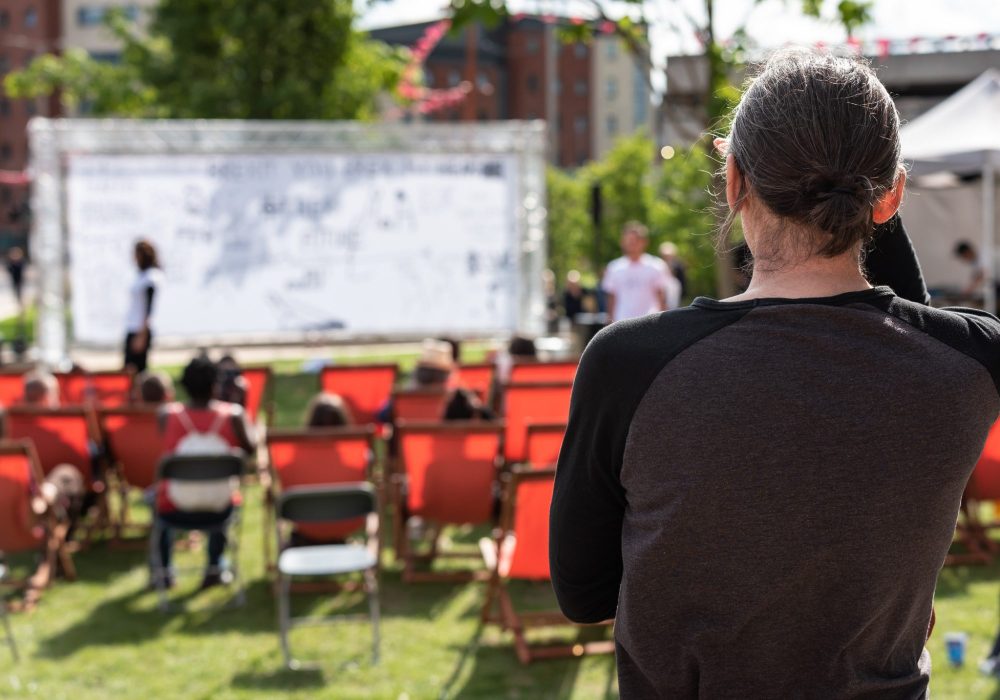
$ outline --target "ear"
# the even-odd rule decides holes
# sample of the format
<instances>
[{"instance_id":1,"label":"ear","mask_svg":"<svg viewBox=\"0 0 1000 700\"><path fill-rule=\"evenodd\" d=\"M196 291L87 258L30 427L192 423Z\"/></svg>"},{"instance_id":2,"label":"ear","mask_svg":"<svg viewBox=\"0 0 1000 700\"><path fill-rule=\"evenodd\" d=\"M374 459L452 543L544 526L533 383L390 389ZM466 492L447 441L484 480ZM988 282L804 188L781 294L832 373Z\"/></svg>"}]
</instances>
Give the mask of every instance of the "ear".
<instances>
[{"instance_id":1,"label":"ear","mask_svg":"<svg viewBox=\"0 0 1000 700\"><path fill-rule=\"evenodd\" d=\"M891 190L885 193L882 197L875 205L873 211L873 221L876 225L884 223L894 216L900 206L903 196L906 180L906 170L900 169L896 182Z\"/></svg>"},{"instance_id":2,"label":"ear","mask_svg":"<svg viewBox=\"0 0 1000 700\"><path fill-rule=\"evenodd\" d=\"M734 211L738 204L741 196L744 194L744 179L740 171L732 154L726 156L726 197L728 205Z\"/></svg>"}]
</instances>

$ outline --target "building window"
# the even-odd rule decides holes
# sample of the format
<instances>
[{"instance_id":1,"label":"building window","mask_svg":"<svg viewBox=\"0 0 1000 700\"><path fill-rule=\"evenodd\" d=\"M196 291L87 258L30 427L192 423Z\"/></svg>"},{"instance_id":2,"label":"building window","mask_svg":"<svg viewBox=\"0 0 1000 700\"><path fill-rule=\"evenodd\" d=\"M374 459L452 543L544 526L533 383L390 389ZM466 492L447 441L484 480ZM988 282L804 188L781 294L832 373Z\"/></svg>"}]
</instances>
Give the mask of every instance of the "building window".
<instances>
[{"instance_id":1,"label":"building window","mask_svg":"<svg viewBox=\"0 0 1000 700\"><path fill-rule=\"evenodd\" d=\"M586 95L588 91L587 81L582 79L576 81L574 85L574 90L575 94L580 95Z\"/></svg>"},{"instance_id":2,"label":"building window","mask_svg":"<svg viewBox=\"0 0 1000 700\"><path fill-rule=\"evenodd\" d=\"M0 161L6 161L10 159L12 155L12 148L9 142L5 142L0 145Z\"/></svg>"},{"instance_id":3,"label":"building window","mask_svg":"<svg viewBox=\"0 0 1000 700\"><path fill-rule=\"evenodd\" d=\"M25 109L26 113L29 117L35 115L37 111L37 107L36 103L34 99L26 99L25 102Z\"/></svg>"},{"instance_id":4,"label":"building window","mask_svg":"<svg viewBox=\"0 0 1000 700\"><path fill-rule=\"evenodd\" d=\"M619 40L615 37L606 40L606 55L607 59L612 60L616 59L619 53Z\"/></svg>"},{"instance_id":5,"label":"building window","mask_svg":"<svg viewBox=\"0 0 1000 700\"><path fill-rule=\"evenodd\" d=\"M574 131L578 134L582 134L586 133L588 125L587 117L583 116L577 116L574 120Z\"/></svg>"},{"instance_id":6,"label":"building window","mask_svg":"<svg viewBox=\"0 0 1000 700\"><path fill-rule=\"evenodd\" d=\"M486 73L481 71L477 76L477 86L480 92L487 94L491 94L493 87L489 77Z\"/></svg>"},{"instance_id":7,"label":"building window","mask_svg":"<svg viewBox=\"0 0 1000 700\"><path fill-rule=\"evenodd\" d=\"M574 54L577 58L581 59L587 57L587 46L582 42L576 42L574 45Z\"/></svg>"},{"instance_id":8,"label":"building window","mask_svg":"<svg viewBox=\"0 0 1000 700\"><path fill-rule=\"evenodd\" d=\"M530 75L527 77L526 84L527 90L532 93L534 93L538 91L539 84L538 75Z\"/></svg>"},{"instance_id":9,"label":"building window","mask_svg":"<svg viewBox=\"0 0 1000 700\"><path fill-rule=\"evenodd\" d=\"M540 40L538 36L532 35L527 38L525 42L525 50L528 55L534 55L538 53L540 49Z\"/></svg>"},{"instance_id":10,"label":"building window","mask_svg":"<svg viewBox=\"0 0 1000 700\"><path fill-rule=\"evenodd\" d=\"M450 69L448 72L448 86L453 87L458 86L461 81L461 76L460 72L456 69Z\"/></svg>"},{"instance_id":11,"label":"building window","mask_svg":"<svg viewBox=\"0 0 1000 700\"><path fill-rule=\"evenodd\" d=\"M610 136L615 136L618 132L618 121L616 115L610 115L607 117L606 124L607 134Z\"/></svg>"},{"instance_id":12,"label":"building window","mask_svg":"<svg viewBox=\"0 0 1000 700\"><path fill-rule=\"evenodd\" d=\"M34 7L30 7L25 11L24 20L24 26L27 28L33 28L37 26L38 17L37 15L37 11Z\"/></svg>"},{"instance_id":13,"label":"building window","mask_svg":"<svg viewBox=\"0 0 1000 700\"><path fill-rule=\"evenodd\" d=\"M647 123L649 104L649 96L645 79L641 70L636 66L633 84L633 107L636 126Z\"/></svg>"},{"instance_id":14,"label":"building window","mask_svg":"<svg viewBox=\"0 0 1000 700\"><path fill-rule=\"evenodd\" d=\"M77 11L77 24L82 27L90 27L99 25L104 22L108 8L104 7L86 6L80 6ZM140 11L139 7L135 5L130 5L122 8L125 18L133 22L138 20Z\"/></svg>"},{"instance_id":15,"label":"building window","mask_svg":"<svg viewBox=\"0 0 1000 700\"><path fill-rule=\"evenodd\" d=\"M606 87L606 95L608 100L613 100L617 98L618 92L618 86L617 81L613 78L607 80Z\"/></svg>"},{"instance_id":16,"label":"building window","mask_svg":"<svg viewBox=\"0 0 1000 700\"><path fill-rule=\"evenodd\" d=\"M9 26L10 22L10 16L8 11L4 9L0 9L0 28L5 28Z\"/></svg>"},{"instance_id":17,"label":"building window","mask_svg":"<svg viewBox=\"0 0 1000 700\"><path fill-rule=\"evenodd\" d=\"M10 61L6 55L0 55L0 75L5 74L10 71Z\"/></svg>"},{"instance_id":18,"label":"building window","mask_svg":"<svg viewBox=\"0 0 1000 700\"><path fill-rule=\"evenodd\" d=\"M10 115L11 108L10 101L6 98L0 98L0 117L6 117Z\"/></svg>"},{"instance_id":19,"label":"building window","mask_svg":"<svg viewBox=\"0 0 1000 700\"><path fill-rule=\"evenodd\" d=\"M12 189L9 187L2 187L0 190L0 200L4 203L10 203L12 200Z\"/></svg>"}]
</instances>

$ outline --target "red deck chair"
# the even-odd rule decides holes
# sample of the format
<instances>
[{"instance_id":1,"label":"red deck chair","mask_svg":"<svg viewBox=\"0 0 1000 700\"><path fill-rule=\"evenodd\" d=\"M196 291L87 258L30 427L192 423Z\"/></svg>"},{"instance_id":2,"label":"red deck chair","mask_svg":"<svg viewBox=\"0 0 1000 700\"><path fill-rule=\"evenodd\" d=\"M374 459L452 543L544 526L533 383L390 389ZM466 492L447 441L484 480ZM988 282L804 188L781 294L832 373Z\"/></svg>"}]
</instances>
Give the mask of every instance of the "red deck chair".
<instances>
[{"instance_id":1,"label":"red deck chair","mask_svg":"<svg viewBox=\"0 0 1000 700\"><path fill-rule=\"evenodd\" d=\"M146 490L156 482L156 470L164 452L163 437L158 424L159 408L154 406L135 406L129 407L100 409L98 414L99 424L116 472L119 489L119 517L117 523L119 530L128 526L128 492L130 488Z\"/></svg>"},{"instance_id":2,"label":"red deck chair","mask_svg":"<svg viewBox=\"0 0 1000 700\"><path fill-rule=\"evenodd\" d=\"M997 552L997 546L988 535L988 529L1000 526L1000 522L982 523L979 514L981 501L1000 501L1000 419L990 429L982 452L968 483L963 497L956 538L966 551L962 553L949 554L946 560L946 564L990 563Z\"/></svg>"},{"instance_id":3,"label":"red deck chair","mask_svg":"<svg viewBox=\"0 0 1000 700\"><path fill-rule=\"evenodd\" d=\"M571 361L547 362L522 362L516 363L512 366L509 381L511 383L565 382L573 382L578 366L578 360Z\"/></svg>"},{"instance_id":4,"label":"red deck chair","mask_svg":"<svg viewBox=\"0 0 1000 700\"><path fill-rule=\"evenodd\" d=\"M298 430L275 430L268 433L267 440L271 480L265 493L268 522L264 528L265 540L265 558L269 571L274 565L270 549L274 526L274 505L280 492L295 487L370 481L373 458L374 428L370 426ZM363 517L355 520L335 523L299 523L297 533L318 543L344 539L364 525L365 521Z\"/></svg>"},{"instance_id":5,"label":"red deck chair","mask_svg":"<svg viewBox=\"0 0 1000 700\"><path fill-rule=\"evenodd\" d=\"M444 389L413 389L393 393L393 416L395 421L426 422L438 422L443 420L448 394Z\"/></svg>"},{"instance_id":6,"label":"red deck chair","mask_svg":"<svg viewBox=\"0 0 1000 700\"><path fill-rule=\"evenodd\" d=\"M442 526L453 524L487 524L492 518L494 485L497 473L496 457L503 429L502 424L473 421L457 421L448 423L401 423L398 429L399 445L402 472L393 476L394 523L397 556L404 561L404 581L451 580L469 580L477 577L477 573L467 571L436 573L415 570L418 562L432 563L437 556L446 556L468 558L477 556L459 552L438 554L437 537ZM429 554L417 554L409 540L408 522L417 516L426 523L431 534Z\"/></svg>"},{"instance_id":7,"label":"red deck chair","mask_svg":"<svg viewBox=\"0 0 1000 700\"><path fill-rule=\"evenodd\" d=\"M13 406L21 403L23 399L24 389L23 372L0 372L0 406L7 407Z\"/></svg>"},{"instance_id":8,"label":"red deck chair","mask_svg":"<svg viewBox=\"0 0 1000 700\"><path fill-rule=\"evenodd\" d=\"M269 390L273 384L272 380L273 374L271 368L266 366L253 366L242 368L242 375L248 384L245 409L251 423L257 423L259 414L263 413L268 420L271 414L271 400Z\"/></svg>"},{"instance_id":9,"label":"red deck chair","mask_svg":"<svg viewBox=\"0 0 1000 700\"><path fill-rule=\"evenodd\" d=\"M127 405L131 402L134 376L132 372L124 371L102 371L100 372L72 372L55 374L61 394L61 403L65 406L79 406L89 403L104 407L115 407Z\"/></svg>"},{"instance_id":10,"label":"red deck chair","mask_svg":"<svg viewBox=\"0 0 1000 700\"><path fill-rule=\"evenodd\" d=\"M359 424L374 423L376 415L390 397L397 378L398 369L395 364L379 364L375 365L336 366L324 367L320 374L320 391L341 395L349 407L355 422Z\"/></svg>"},{"instance_id":11,"label":"red deck chair","mask_svg":"<svg viewBox=\"0 0 1000 700\"><path fill-rule=\"evenodd\" d=\"M538 658L574 657L589 653L614 653L613 640L541 645L529 643L526 636L527 629L552 626L594 627L574 624L558 611L517 613L507 587L509 580L550 581L548 550L549 510L552 498L555 468L532 469L527 467L515 467L505 485L500 527L496 539L485 538L480 542L483 556L490 573L482 616L483 623L494 622L513 633L515 650L518 658L524 665ZM498 602L499 611L495 614L494 608ZM609 621L599 625L610 626Z\"/></svg>"},{"instance_id":12,"label":"red deck chair","mask_svg":"<svg viewBox=\"0 0 1000 700\"><path fill-rule=\"evenodd\" d=\"M487 403L493 386L496 370L495 364L490 363L482 363L480 364L461 364L457 370L457 384L476 393L483 403Z\"/></svg>"},{"instance_id":13,"label":"red deck chair","mask_svg":"<svg viewBox=\"0 0 1000 700\"><path fill-rule=\"evenodd\" d=\"M528 423L526 433L526 446L525 450L526 462L534 468L543 468L552 467L556 464L567 427L565 423Z\"/></svg>"},{"instance_id":14,"label":"red deck chair","mask_svg":"<svg viewBox=\"0 0 1000 700\"><path fill-rule=\"evenodd\" d=\"M527 425L531 423L545 423L566 422L568 418L572 384L568 382L551 382L547 383L510 384L505 388L505 412L506 429L504 441L504 455L507 465L526 461L526 447Z\"/></svg>"},{"instance_id":15,"label":"red deck chair","mask_svg":"<svg viewBox=\"0 0 1000 700\"><path fill-rule=\"evenodd\" d=\"M29 608L36 603L41 592L53 580L58 564L67 579L75 579L75 569L66 545L68 523L59 522L51 512L36 521L31 512L31 486L41 484L43 477L33 446L27 441L6 441L0 441L0 551L11 554L40 550L42 557L36 572L26 581L13 583L25 587L24 607Z\"/></svg>"}]
</instances>

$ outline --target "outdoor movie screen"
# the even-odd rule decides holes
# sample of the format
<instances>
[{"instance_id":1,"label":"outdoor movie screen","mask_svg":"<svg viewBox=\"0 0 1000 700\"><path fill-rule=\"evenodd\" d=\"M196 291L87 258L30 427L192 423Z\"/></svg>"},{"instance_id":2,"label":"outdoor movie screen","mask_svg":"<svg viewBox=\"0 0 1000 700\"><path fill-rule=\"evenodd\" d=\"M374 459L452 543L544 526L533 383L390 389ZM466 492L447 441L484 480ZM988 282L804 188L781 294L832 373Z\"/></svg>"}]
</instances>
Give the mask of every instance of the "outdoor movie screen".
<instances>
[{"instance_id":1,"label":"outdoor movie screen","mask_svg":"<svg viewBox=\"0 0 1000 700\"><path fill-rule=\"evenodd\" d=\"M362 154L112 155L70 153L66 165L67 227L74 337L77 342L115 345L122 338L129 287L137 274L131 251L138 238L149 238L159 250L166 283L155 301L154 332L161 338L263 337L288 340L310 331L358 336L414 335L446 332L489 333L514 330L518 321L518 160L514 155L381 153Z\"/></svg>"}]
</instances>

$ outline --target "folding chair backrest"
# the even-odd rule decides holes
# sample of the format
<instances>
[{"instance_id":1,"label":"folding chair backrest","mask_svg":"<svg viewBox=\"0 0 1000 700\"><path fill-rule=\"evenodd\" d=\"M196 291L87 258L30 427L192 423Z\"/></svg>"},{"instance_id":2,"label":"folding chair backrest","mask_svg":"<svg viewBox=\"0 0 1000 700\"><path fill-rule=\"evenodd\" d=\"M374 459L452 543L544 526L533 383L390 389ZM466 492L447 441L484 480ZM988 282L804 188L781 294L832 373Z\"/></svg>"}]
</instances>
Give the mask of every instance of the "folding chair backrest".
<instances>
[{"instance_id":1,"label":"folding chair backrest","mask_svg":"<svg viewBox=\"0 0 1000 700\"><path fill-rule=\"evenodd\" d=\"M158 467L158 474L159 478L185 482L193 482L210 481L242 476L244 469L244 458L235 454L228 455L170 455L162 459Z\"/></svg>"},{"instance_id":2,"label":"folding chair backrest","mask_svg":"<svg viewBox=\"0 0 1000 700\"><path fill-rule=\"evenodd\" d=\"M507 569L503 574L510 579L549 580L550 576L548 550L549 512L553 493L555 470L550 468L523 472L516 468L508 488L508 501L505 505L506 510L507 533L513 536L514 545Z\"/></svg>"},{"instance_id":3,"label":"folding chair backrest","mask_svg":"<svg viewBox=\"0 0 1000 700\"><path fill-rule=\"evenodd\" d=\"M107 372L81 372L59 373L55 375L60 388L61 401L64 406L80 406L89 403L104 407L115 407L124 406L130 403L133 381L132 373L124 371L111 371Z\"/></svg>"},{"instance_id":4,"label":"folding chair backrest","mask_svg":"<svg viewBox=\"0 0 1000 700\"><path fill-rule=\"evenodd\" d=\"M475 392L482 401L487 401L493 386L496 369L495 365L491 363L483 363L479 364L461 364L457 370L457 382L459 386Z\"/></svg>"},{"instance_id":5,"label":"folding chair backrest","mask_svg":"<svg viewBox=\"0 0 1000 700\"><path fill-rule=\"evenodd\" d=\"M321 370L320 377L321 391L336 394L342 397L350 409L355 422L359 424L373 423L378 412L389 398L396 381L398 369L395 364L340 366L325 367Z\"/></svg>"},{"instance_id":6,"label":"folding chair backrest","mask_svg":"<svg viewBox=\"0 0 1000 700\"><path fill-rule=\"evenodd\" d=\"M447 399L447 393L444 389L414 390L400 391L393 394L393 416L396 421L414 421L431 422L443 420Z\"/></svg>"},{"instance_id":7,"label":"folding chair backrest","mask_svg":"<svg viewBox=\"0 0 1000 700\"><path fill-rule=\"evenodd\" d=\"M398 432L400 454L407 481L407 506L409 513L440 523L484 523L489 521L493 502L493 484L496 478L496 460L503 424L457 421L450 423L432 424L428 423L400 424Z\"/></svg>"},{"instance_id":8,"label":"folding chair backrest","mask_svg":"<svg viewBox=\"0 0 1000 700\"><path fill-rule=\"evenodd\" d=\"M247 383L247 392L245 410L250 420L255 423L268 395L268 390L271 383L272 372L270 367L244 367L241 373Z\"/></svg>"},{"instance_id":9,"label":"folding chair backrest","mask_svg":"<svg viewBox=\"0 0 1000 700\"><path fill-rule=\"evenodd\" d=\"M137 406L132 408L100 409L99 414L99 422L111 454L120 466L120 476L132 487L146 489L154 483L158 465L165 451L162 434L158 422L158 411L156 407Z\"/></svg>"},{"instance_id":10,"label":"folding chair backrest","mask_svg":"<svg viewBox=\"0 0 1000 700\"><path fill-rule=\"evenodd\" d=\"M973 472L967 487L967 495L978 500L1000 500L1000 420L998 420L990 430L983 450Z\"/></svg>"},{"instance_id":11,"label":"folding chair backrest","mask_svg":"<svg viewBox=\"0 0 1000 700\"><path fill-rule=\"evenodd\" d=\"M34 461L28 444L22 442L0 441L0 551L11 553L34 550L40 547L42 539L39 531L32 527L30 506L31 490L33 482L37 483L42 477Z\"/></svg>"},{"instance_id":12,"label":"folding chair backrest","mask_svg":"<svg viewBox=\"0 0 1000 700\"><path fill-rule=\"evenodd\" d=\"M323 486L299 487L290 489L281 495L276 506L277 518L300 523L334 523L346 520L355 520L376 511L376 503L374 489L365 482Z\"/></svg>"},{"instance_id":13,"label":"folding chair backrest","mask_svg":"<svg viewBox=\"0 0 1000 700\"><path fill-rule=\"evenodd\" d=\"M23 373L0 372L0 406L9 407L22 403L24 390L24 384Z\"/></svg>"},{"instance_id":14,"label":"folding chair backrest","mask_svg":"<svg viewBox=\"0 0 1000 700\"><path fill-rule=\"evenodd\" d=\"M573 382L578 366L578 361L545 362L524 362L516 363L512 366L510 376L510 383L566 382Z\"/></svg>"},{"instance_id":15,"label":"folding chair backrest","mask_svg":"<svg viewBox=\"0 0 1000 700\"><path fill-rule=\"evenodd\" d=\"M525 460L532 468L543 468L550 467L556 464L567 427L565 423L529 423L526 428Z\"/></svg>"},{"instance_id":16,"label":"folding chair backrest","mask_svg":"<svg viewBox=\"0 0 1000 700\"><path fill-rule=\"evenodd\" d=\"M373 433L371 427L297 431L270 431L267 440L271 467L282 492L303 487L362 482L368 479L371 460ZM298 527L300 534L315 541L342 539L363 525L363 519L338 523L304 524Z\"/></svg>"},{"instance_id":17,"label":"folding chair backrest","mask_svg":"<svg viewBox=\"0 0 1000 700\"><path fill-rule=\"evenodd\" d=\"M90 409L81 407L50 409L43 409L24 407L13 407L6 413L7 437L11 439L27 439L33 443L43 473L47 475L58 465L66 463L76 467L81 473L88 487L93 483L92 446L97 443L99 434L94 414Z\"/></svg>"},{"instance_id":18,"label":"folding chair backrest","mask_svg":"<svg viewBox=\"0 0 1000 700\"><path fill-rule=\"evenodd\" d=\"M525 450L528 423L543 423L566 422L568 418L572 384L568 382L552 382L548 383L508 384L505 391L505 414L506 428L504 446L504 457L509 464L524 462L526 458Z\"/></svg>"}]
</instances>

